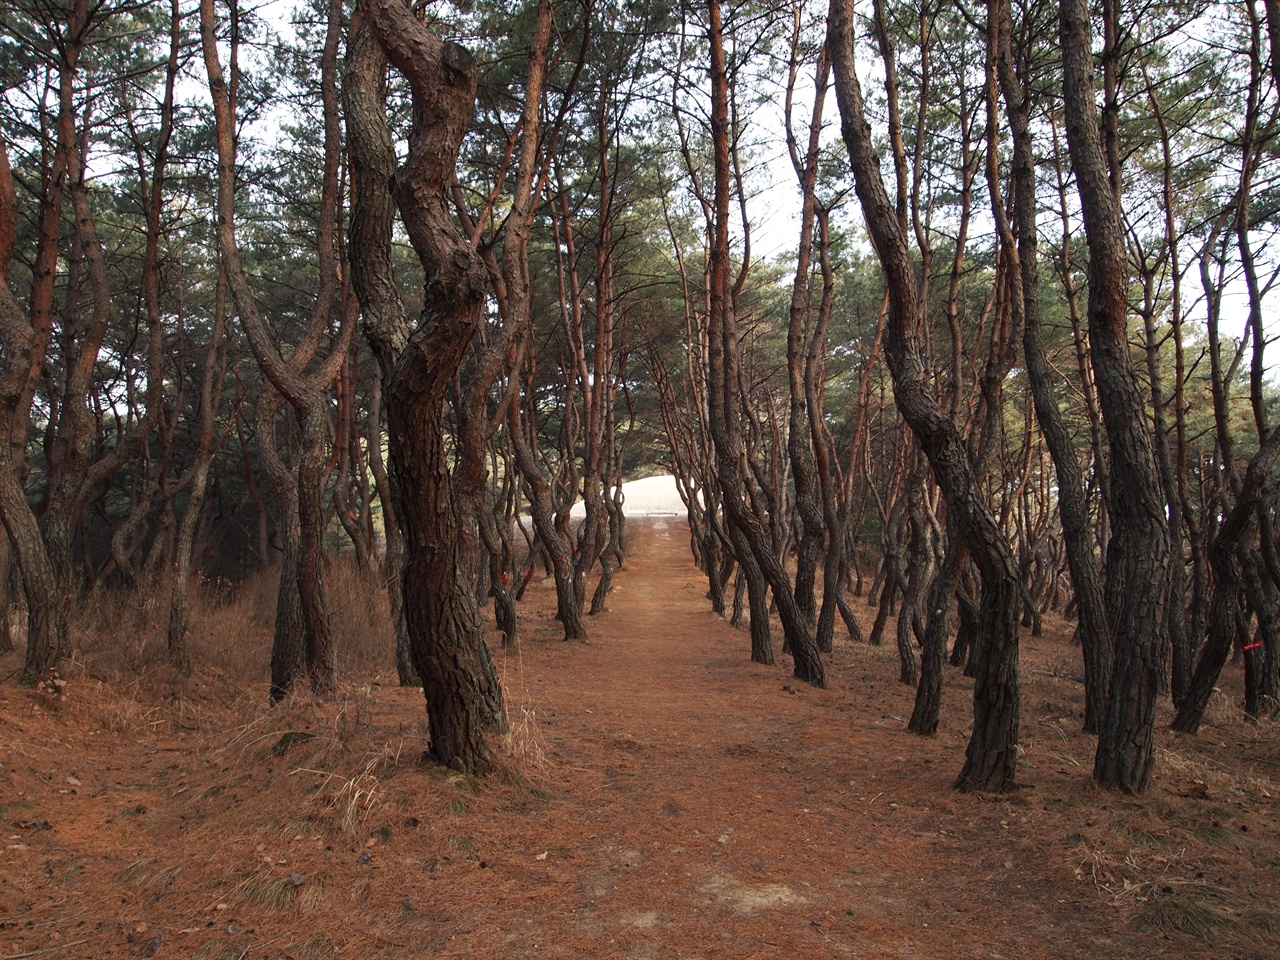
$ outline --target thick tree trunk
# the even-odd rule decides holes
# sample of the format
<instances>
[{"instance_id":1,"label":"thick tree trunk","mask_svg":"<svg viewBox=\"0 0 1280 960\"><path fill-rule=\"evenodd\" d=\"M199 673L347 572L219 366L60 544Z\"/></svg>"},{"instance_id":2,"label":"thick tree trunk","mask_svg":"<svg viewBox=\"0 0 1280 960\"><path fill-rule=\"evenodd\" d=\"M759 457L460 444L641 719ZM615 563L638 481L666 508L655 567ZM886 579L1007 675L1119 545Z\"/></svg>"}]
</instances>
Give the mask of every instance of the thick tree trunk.
<instances>
[{"instance_id":1,"label":"thick tree trunk","mask_svg":"<svg viewBox=\"0 0 1280 960\"><path fill-rule=\"evenodd\" d=\"M502 693L481 629L474 593L460 566L458 535L459 513L449 472L444 428L445 396L480 319L488 287L484 265L451 221L446 190L454 175L458 150L474 107L475 73L472 56L458 44L442 42L424 27L400 0L370 0L359 7L384 53L410 83L414 106L408 156L394 176L395 194L412 244L425 271L424 312L410 335L390 271L391 207L382 172L395 165L379 94L382 60L357 24L348 65L348 113L353 115L352 156L358 158L354 217L368 246L351 246L353 273L370 339L389 378L386 388L394 496L405 535L404 603L413 662L422 678L429 716L432 754L440 762L465 772L485 772L492 765L484 734L503 725Z\"/></svg>"},{"instance_id":2,"label":"thick tree trunk","mask_svg":"<svg viewBox=\"0 0 1280 960\"><path fill-rule=\"evenodd\" d=\"M287 696L295 683L300 683L306 678L305 637L306 627L299 590L298 571L299 545L301 537L298 516L298 487L295 476L277 450L276 420L281 402L280 394L265 384L259 396L256 417L256 444L259 461L272 491L275 509L275 530L280 552L275 616L270 664L270 701L275 703Z\"/></svg>"},{"instance_id":3,"label":"thick tree trunk","mask_svg":"<svg viewBox=\"0 0 1280 960\"><path fill-rule=\"evenodd\" d=\"M1084 732L1098 733L1109 694L1113 653L1094 538L1085 495L1085 484L1073 442L1059 409L1057 391L1046 353L1039 311L1038 246L1036 181L1029 104L1015 66L1011 40L1013 33L1009 0L993 0L989 7L989 29L995 33L999 81L1013 138L1013 182L1017 235L1017 250L1023 313L1023 343L1024 357L1038 422L1055 467L1058 483L1058 507L1078 610L1077 638L1081 644L1086 678Z\"/></svg>"},{"instance_id":4,"label":"thick tree trunk","mask_svg":"<svg viewBox=\"0 0 1280 960\"><path fill-rule=\"evenodd\" d=\"M458 510L454 501L442 426L444 418L443 394L428 405L422 387L424 370L403 360L392 382L388 415L393 470L402 492L400 507L408 549L404 573L404 609L414 666L423 681L431 735L431 750L438 762L468 773L486 773L492 764L483 736L500 725L503 710L501 692L482 632L474 594L461 563Z\"/></svg>"},{"instance_id":5,"label":"thick tree trunk","mask_svg":"<svg viewBox=\"0 0 1280 960\"><path fill-rule=\"evenodd\" d=\"M1014 786L1020 707L1018 676L1019 575L1012 550L980 492L962 440L955 426L932 397L920 351L920 321L912 259L894 208L886 193L865 112L854 60L852 0L831 0L828 21L828 45L833 65L843 134L855 176L855 187L879 258L885 270L890 302L886 347L899 410L919 440L982 576L983 588L979 620L985 650L974 688L974 728L957 787L998 791Z\"/></svg>"},{"instance_id":6,"label":"thick tree trunk","mask_svg":"<svg viewBox=\"0 0 1280 960\"><path fill-rule=\"evenodd\" d=\"M22 675L24 683L33 684L49 678L70 651L67 646L61 590L38 526L28 506L23 488L17 481L21 465L13 463L9 444L0 446L0 511L17 561L28 610L27 645ZM7 294L7 287L0 291L0 298Z\"/></svg>"},{"instance_id":7,"label":"thick tree trunk","mask_svg":"<svg viewBox=\"0 0 1280 960\"><path fill-rule=\"evenodd\" d=\"M1200 654L1189 688L1178 709L1173 725L1174 729L1193 734L1197 732L1219 676L1230 654L1237 631L1236 622L1239 618L1239 599L1244 586L1240 549L1250 534L1272 472L1280 455L1280 428L1276 428L1267 438L1250 462L1235 505L1222 524L1209 551L1215 582L1209 622L1208 636Z\"/></svg>"},{"instance_id":8,"label":"thick tree trunk","mask_svg":"<svg viewBox=\"0 0 1280 960\"><path fill-rule=\"evenodd\" d=\"M279 701L306 678L305 639L305 621L298 586L299 543L301 538L297 516L296 496L291 488L286 488L285 496L277 496L278 509L277 530L281 548L280 567L270 665L270 700L274 703Z\"/></svg>"},{"instance_id":9,"label":"thick tree trunk","mask_svg":"<svg viewBox=\"0 0 1280 960\"><path fill-rule=\"evenodd\" d=\"M312 691L316 696L327 696L336 686L335 646L324 588L324 487L328 464L324 449L329 423L326 407L314 406L298 412L301 423L301 454L297 480L298 492L299 543L297 579L305 629L304 655Z\"/></svg>"},{"instance_id":10,"label":"thick tree trunk","mask_svg":"<svg viewBox=\"0 0 1280 960\"><path fill-rule=\"evenodd\" d=\"M31 685L47 678L67 654L61 592L35 518L31 510L21 481L31 395L29 385L33 364L41 366L47 336L24 316L8 285L8 270L17 235L16 196L5 143L0 142L0 516L13 549L28 610L27 644L22 679ZM55 217L54 254L56 260L56 221Z\"/></svg>"},{"instance_id":11,"label":"thick tree trunk","mask_svg":"<svg viewBox=\"0 0 1280 960\"><path fill-rule=\"evenodd\" d=\"M1107 561L1107 606L1116 647L1112 688L1095 758L1094 777L1102 786L1140 793L1149 785L1154 749L1153 728L1167 624L1171 544L1144 407L1129 357L1127 285L1128 267L1123 218L1103 143L1094 92L1090 21L1087 0L1063 0L1060 10L1064 100L1068 142L1077 181L1090 254L1089 332L1092 363L1111 452L1110 516L1113 529Z\"/></svg>"}]
</instances>

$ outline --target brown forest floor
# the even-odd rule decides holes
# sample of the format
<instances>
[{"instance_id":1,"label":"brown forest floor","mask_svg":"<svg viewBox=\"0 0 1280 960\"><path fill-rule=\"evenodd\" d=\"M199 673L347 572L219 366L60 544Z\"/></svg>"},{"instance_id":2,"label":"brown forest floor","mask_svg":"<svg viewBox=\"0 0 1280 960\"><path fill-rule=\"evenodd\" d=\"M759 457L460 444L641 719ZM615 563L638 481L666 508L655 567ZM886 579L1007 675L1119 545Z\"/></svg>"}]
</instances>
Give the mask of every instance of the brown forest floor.
<instances>
[{"instance_id":1,"label":"brown forest floor","mask_svg":"<svg viewBox=\"0 0 1280 960\"><path fill-rule=\"evenodd\" d=\"M0 957L294 958L734 958L773 957L1268 958L1280 957L1280 733L1275 722L1248 726L1237 709L1238 668L1230 671L1200 738L1176 737L1161 726L1158 779L1145 798L1110 795L1090 785L1092 740L1078 733L1078 656L1062 623L1024 642L1022 789L1008 796L961 795L950 788L966 748L970 683L949 667L942 732L930 739L906 732L913 692L898 683L895 651L838 643L825 691L794 683L782 656L775 668L748 663L748 637L710 614L680 520L633 521L633 554L586 646L558 641L548 582L529 591L521 654L501 658L514 730L499 747L505 771L480 782L422 763L422 694L396 687L391 673L349 682L336 702L264 708L265 685L239 685L212 671L185 682L154 668L136 681L96 682L92 666L71 670L65 700L6 681L0 687ZM0 660L0 677L20 665L16 653Z\"/></svg>"}]
</instances>

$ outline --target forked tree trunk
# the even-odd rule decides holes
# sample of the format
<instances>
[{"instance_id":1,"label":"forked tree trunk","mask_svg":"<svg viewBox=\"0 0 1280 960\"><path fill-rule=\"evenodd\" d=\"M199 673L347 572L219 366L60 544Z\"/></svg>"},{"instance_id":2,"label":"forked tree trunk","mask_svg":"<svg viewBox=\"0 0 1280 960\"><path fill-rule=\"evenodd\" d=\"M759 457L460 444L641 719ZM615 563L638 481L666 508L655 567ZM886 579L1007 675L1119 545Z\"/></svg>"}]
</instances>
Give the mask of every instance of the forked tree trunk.
<instances>
[{"instance_id":1,"label":"forked tree trunk","mask_svg":"<svg viewBox=\"0 0 1280 960\"><path fill-rule=\"evenodd\" d=\"M22 680L31 685L47 678L67 653L61 593L35 518L30 509L21 480L31 394L29 386L34 364L43 365L42 358L47 337L24 315L8 285L8 269L17 236L16 195L5 144L0 141L0 516L13 549L28 610L27 645ZM56 256L56 228L54 250Z\"/></svg>"},{"instance_id":2,"label":"forked tree trunk","mask_svg":"<svg viewBox=\"0 0 1280 960\"><path fill-rule=\"evenodd\" d=\"M786 345L789 395L787 447L795 490L795 507L800 521L796 549L795 599L806 618L816 626L817 612L815 588L817 562L827 533L821 498L823 485L815 449L821 442L820 428L814 419L820 420L823 411L811 408L818 393L814 383L821 362L822 352L809 349L825 324L825 316L814 317L811 268L818 203L816 190L823 108L829 75L829 58L822 52L816 69L814 102L807 148L802 158L799 152L787 113L787 133L792 162L798 176L802 193L801 225L795 277L792 289ZM825 644L821 632L816 642L820 650L831 650L831 614L827 614ZM796 46L793 40L792 82L788 84L788 103L794 86ZM815 328L807 344L804 335L808 327ZM830 302L824 295L820 308L829 308ZM830 543L829 552L838 552L838 543Z\"/></svg>"},{"instance_id":3,"label":"forked tree trunk","mask_svg":"<svg viewBox=\"0 0 1280 960\"><path fill-rule=\"evenodd\" d=\"M440 762L465 772L484 773L492 764L484 735L503 723L502 694L482 632L473 589L460 566L458 527L461 520L449 471L444 429L445 396L480 319L488 286L484 265L451 220L447 191L454 175L458 150L474 107L475 71L471 55L458 44L442 42L425 28L400 0L369 0L358 8L349 52L347 100L356 189L351 243L353 276L365 315L366 330L388 378L386 388L393 493L405 536L404 604L412 658L423 682L429 717L432 755ZM412 245L425 271L424 310L416 329L409 330L391 272L391 181ZM406 162L397 170L380 91L384 59L377 46L409 82L413 98L413 123Z\"/></svg>"},{"instance_id":4,"label":"forked tree trunk","mask_svg":"<svg viewBox=\"0 0 1280 960\"><path fill-rule=\"evenodd\" d=\"M239 255L235 231L235 118L229 88L217 51L213 0L200 0L200 22L202 46L214 109L218 158L217 243L234 303L257 363L297 416L303 441L293 500L298 524L296 587L301 613L299 634L285 637L278 631L293 628L291 610L294 581L283 569L273 656L273 675L299 679L294 663L275 662L278 656L294 657L300 647L314 693L325 694L334 689L334 641L323 587L323 483L328 470L324 446L328 431L328 407L325 395L347 353L353 327L348 313L341 312L341 325L326 359L308 374L307 367L318 348L336 307L335 219L340 138L337 104L337 53L342 12L338 0L329 0L322 70L325 142L322 198L317 235L319 287L305 334L287 360L260 310ZM276 484L282 500L291 499L284 489L286 477L277 471ZM282 522L289 522L290 506L282 502ZM283 692L273 683L273 700Z\"/></svg>"},{"instance_id":5,"label":"forked tree trunk","mask_svg":"<svg viewBox=\"0 0 1280 960\"><path fill-rule=\"evenodd\" d=\"M611 470L609 477L610 493L603 499L608 521L608 541L600 556L601 574L592 598L589 611L591 615L599 614L605 610L605 604L619 560L625 554L625 518L620 500L621 474ZM617 456L611 456L610 460L616 460ZM610 438L611 449L614 441Z\"/></svg>"},{"instance_id":6,"label":"forked tree trunk","mask_svg":"<svg viewBox=\"0 0 1280 960\"><path fill-rule=\"evenodd\" d=\"M529 440L525 437L519 403L511 403L508 413L508 424L517 466L529 487L529 507L535 530L550 560L557 599L557 614L566 641L587 641L588 635L581 609L575 601L573 558L569 542L556 525L550 482L535 458Z\"/></svg>"},{"instance_id":7,"label":"forked tree trunk","mask_svg":"<svg viewBox=\"0 0 1280 960\"><path fill-rule=\"evenodd\" d=\"M1127 285L1129 276L1122 214L1104 149L1094 90L1090 20L1087 0L1063 0L1060 10L1064 100L1068 142L1077 181L1089 249L1089 333L1092 364L1111 452L1110 516L1113 528L1107 563L1107 606L1116 647L1111 693L1095 756L1094 777L1102 786L1142 793L1149 783L1154 752L1153 728L1167 622L1171 543L1144 407L1129 357Z\"/></svg>"},{"instance_id":8,"label":"forked tree trunk","mask_svg":"<svg viewBox=\"0 0 1280 960\"><path fill-rule=\"evenodd\" d=\"M983 590L978 622L985 652L974 687L974 725L965 764L957 780L958 787L996 791L1009 789L1014 785L1020 712L1018 669L1018 617L1020 597L1017 565L1011 548L979 490L964 444L954 424L932 397L920 349L920 321L913 264L907 242L883 182L855 68L852 0L831 0L828 19L828 38L844 139L854 173L856 191L886 277L890 302L886 347L898 408L919 440L982 576Z\"/></svg>"},{"instance_id":9,"label":"forked tree trunk","mask_svg":"<svg viewBox=\"0 0 1280 960\"><path fill-rule=\"evenodd\" d=\"M1013 140L1013 187L1016 216L1018 283L1023 305L1023 344L1025 363L1038 422L1055 467L1058 483L1058 507L1078 610L1077 638L1081 644L1085 673L1086 708L1083 727L1086 733L1098 733L1109 693L1113 652L1082 473L1072 439L1059 410L1057 392L1047 356L1040 320L1039 301L1036 179L1028 102L1014 64L1010 0L991 0L988 9L989 30L995 35L995 61Z\"/></svg>"},{"instance_id":10,"label":"forked tree trunk","mask_svg":"<svg viewBox=\"0 0 1280 960\"><path fill-rule=\"evenodd\" d=\"M713 232L710 254L710 283L708 328L708 385L710 420L716 455L716 469L723 495L724 508L740 564L746 566L748 551L773 594L794 664L794 676L819 688L825 684L824 667L813 634L813 625L796 601L790 578L775 551L768 532L747 501L745 491L746 454L741 425L739 345L729 280L729 217L730 143L727 72L719 1L711 0L708 32L712 98L711 121L715 176ZM760 618L756 613L758 590L751 591L753 633Z\"/></svg>"}]
</instances>

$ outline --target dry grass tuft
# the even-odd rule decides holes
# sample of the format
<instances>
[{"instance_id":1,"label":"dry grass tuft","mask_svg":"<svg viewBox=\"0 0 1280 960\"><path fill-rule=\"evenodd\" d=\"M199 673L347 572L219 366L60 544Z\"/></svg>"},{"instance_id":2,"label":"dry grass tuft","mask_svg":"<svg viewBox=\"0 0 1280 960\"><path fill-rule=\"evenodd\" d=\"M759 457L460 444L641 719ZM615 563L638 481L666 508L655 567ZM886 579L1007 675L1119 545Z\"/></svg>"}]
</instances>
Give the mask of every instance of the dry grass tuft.
<instances>
[{"instance_id":1,"label":"dry grass tuft","mask_svg":"<svg viewBox=\"0 0 1280 960\"><path fill-rule=\"evenodd\" d=\"M1230 710L1235 717L1233 734L1238 737L1242 734L1253 734L1249 741L1222 753L1205 752L1200 742L1186 740L1187 749L1161 749L1159 756L1161 769L1187 783L1188 796L1201 791L1205 796L1217 797L1234 793L1247 795L1256 800L1269 801L1280 795L1280 770L1268 754L1273 751L1280 725L1273 722L1254 723L1246 720L1242 709L1232 706L1224 700L1221 711ZM1254 750L1261 754L1261 760L1254 760L1255 766L1241 766L1241 761L1248 763ZM1235 752L1242 747L1247 753Z\"/></svg>"},{"instance_id":2,"label":"dry grass tuft","mask_svg":"<svg viewBox=\"0 0 1280 960\"><path fill-rule=\"evenodd\" d=\"M264 867L251 874L238 884L237 889L247 904L267 910L280 910L292 904L298 896L298 885L286 875L282 877L272 869Z\"/></svg>"},{"instance_id":3,"label":"dry grass tuft","mask_svg":"<svg viewBox=\"0 0 1280 960\"><path fill-rule=\"evenodd\" d=\"M244 952L239 946L220 939L216 938L207 942L192 954L192 960L240 960Z\"/></svg>"},{"instance_id":4,"label":"dry grass tuft","mask_svg":"<svg viewBox=\"0 0 1280 960\"><path fill-rule=\"evenodd\" d=\"M546 745L537 722L537 710L526 682L522 652L517 649L513 656L504 658L502 683L505 712L505 728L498 742L498 750L518 768L542 774L550 772L551 764L547 757ZM518 685L520 695L518 706L511 690Z\"/></svg>"},{"instance_id":5,"label":"dry grass tuft","mask_svg":"<svg viewBox=\"0 0 1280 960\"><path fill-rule=\"evenodd\" d=\"M333 719L334 739L344 747L351 745L365 732L372 727L375 698L372 689L368 684L345 688L338 702L338 709Z\"/></svg>"},{"instance_id":6,"label":"dry grass tuft","mask_svg":"<svg viewBox=\"0 0 1280 960\"><path fill-rule=\"evenodd\" d=\"M211 666L219 673L241 685L265 682L269 676L270 650L274 627L274 598L265 610L258 606L257 591L246 587L228 596L200 594L193 602L189 642L194 662ZM266 573L252 579L251 584L267 579Z\"/></svg>"},{"instance_id":7,"label":"dry grass tuft","mask_svg":"<svg viewBox=\"0 0 1280 960\"><path fill-rule=\"evenodd\" d=\"M137 589L93 590L70 607L67 620L70 641L84 673L99 680L114 682L137 678L166 662L167 641L166 636L170 592L162 583L145 583Z\"/></svg>"},{"instance_id":8,"label":"dry grass tuft","mask_svg":"<svg viewBox=\"0 0 1280 960\"><path fill-rule=\"evenodd\" d=\"M77 604L68 619L72 644L90 676L113 683L158 673L161 681L172 683L176 679L168 663L167 634L171 586L158 576L133 589L116 588L92 591ZM242 685L264 682L267 677L280 573L273 569L254 574L239 584L197 577L190 585L190 645L193 661ZM331 557L326 568L326 587L340 675L355 675L394 668L394 636L386 594L376 574L360 571L349 556Z\"/></svg>"},{"instance_id":9,"label":"dry grass tuft","mask_svg":"<svg viewBox=\"0 0 1280 960\"><path fill-rule=\"evenodd\" d=\"M320 793L327 807L337 812L340 826L343 832L352 833L365 822L382 803L382 787L379 774L398 765L404 745L403 739L386 742L366 756L363 769L351 776L309 767L298 767L291 773L312 775L322 778Z\"/></svg>"},{"instance_id":10,"label":"dry grass tuft","mask_svg":"<svg viewBox=\"0 0 1280 960\"><path fill-rule=\"evenodd\" d=\"M545 744L537 724L537 715L536 708L523 704L518 707L519 717L513 720L508 713L507 727L500 740L499 748L503 754L525 769L531 769L540 773L546 773L551 765L546 755Z\"/></svg>"},{"instance_id":11,"label":"dry grass tuft","mask_svg":"<svg viewBox=\"0 0 1280 960\"><path fill-rule=\"evenodd\" d=\"M1233 693L1220 688L1215 688L1207 705L1201 725L1208 728L1220 727L1237 728L1247 721L1242 702L1237 699Z\"/></svg>"},{"instance_id":12,"label":"dry grass tuft","mask_svg":"<svg viewBox=\"0 0 1280 960\"><path fill-rule=\"evenodd\" d=\"M327 908L327 897L332 883L329 877L322 875L314 875L307 878L305 883L298 891L297 903L299 910L305 913L318 916L324 914Z\"/></svg>"},{"instance_id":13,"label":"dry grass tuft","mask_svg":"<svg viewBox=\"0 0 1280 960\"><path fill-rule=\"evenodd\" d=\"M1248 842L1247 838L1234 831L1227 828L1218 823L1209 823L1195 826L1189 832L1200 842L1212 847L1231 849L1242 847Z\"/></svg>"},{"instance_id":14,"label":"dry grass tuft","mask_svg":"<svg viewBox=\"0 0 1280 960\"><path fill-rule=\"evenodd\" d=\"M1199 901L1178 895L1163 895L1151 901L1135 912L1133 919L1139 931L1158 930L1167 932L1176 931L1207 939L1216 929L1231 926L1233 922L1230 918Z\"/></svg>"},{"instance_id":15,"label":"dry grass tuft","mask_svg":"<svg viewBox=\"0 0 1280 960\"><path fill-rule=\"evenodd\" d=\"M120 880L124 883L132 886L163 887L169 886L183 874L184 868L181 864L163 865L151 858L142 858L131 863L120 873Z\"/></svg>"},{"instance_id":16,"label":"dry grass tuft","mask_svg":"<svg viewBox=\"0 0 1280 960\"><path fill-rule=\"evenodd\" d=\"M343 554L330 558L326 566L326 585L331 624L337 649L337 668L341 675L364 675L394 672L395 629L390 616L389 602L379 573L375 571L361 571L351 556Z\"/></svg>"},{"instance_id":17,"label":"dry grass tuft","mask_svg":"<svg viewBox=\"0 0 1280 960\"><path fill-rule=\"evenodd\" d=\"M1257 933L1273 938L1280 937L1280 913L1266 909L1256 908L1245 911L1238 920L1239 925Z\"/></svg>"},{"instance_id":18,"label":"dry grass tuft","mask_svg":"<svg viewBox=\"0 0 1280 960\"><path fill-rule=\"evenodd\" d=\"M1098 888L1111 896L1113 906L1125 906L1151 899L1158 890L1169 890L1185 882L1179 876L1186 870L1185 850L1169 851L1164 837L1146 833L1148 842L1136 847L1131 846L1118 849L1082 841L1076 849L1075 877L1079 880L1089 880Z\"/></svg>"},{"instance_id":19,"label":"dry grass tuft","mask_svg":"<svg viewBox=\"0 0 1280 960\"><path fill-rule=\"evenodd\" d=\"M337 956L340 952L337 946L330 940L322 936L313 936L294 945L290 950L288 955L303 958L312 958L316 960Z\"/></svg>"}]
</instances>

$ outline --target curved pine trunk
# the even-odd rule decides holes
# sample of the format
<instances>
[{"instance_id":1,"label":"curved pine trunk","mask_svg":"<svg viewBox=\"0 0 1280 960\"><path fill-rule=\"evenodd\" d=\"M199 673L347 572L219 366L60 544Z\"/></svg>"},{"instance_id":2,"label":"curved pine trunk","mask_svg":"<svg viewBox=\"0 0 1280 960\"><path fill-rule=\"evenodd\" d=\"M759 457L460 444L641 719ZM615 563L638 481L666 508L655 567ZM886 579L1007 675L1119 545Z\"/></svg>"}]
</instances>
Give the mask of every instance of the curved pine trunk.
<instances>
[{"instance_id":1,"label":"curved pine trunk","mask_svg":"<svg viewBox=\"0 0 1280 960\"><path fill-rule=\"evenodd\" d=\"M878 255L885 270L890 303L886 350L895 389L895 402L922 447L981 575L983 585L979 619L984 652L974 686L974 725L964 765L955 784L960 788L999 791L1014 787L1020 714L1018 666L1018 617L1020 602L1018 571L1011 548L979 488L963 442L955 426L932 396L920 352L920 319L911 254L882 179L853 59L853 0L831 0L828 21L828 45L833 65L844 139L855 176L855 188Z\"/></svg>"}]
</instances>

